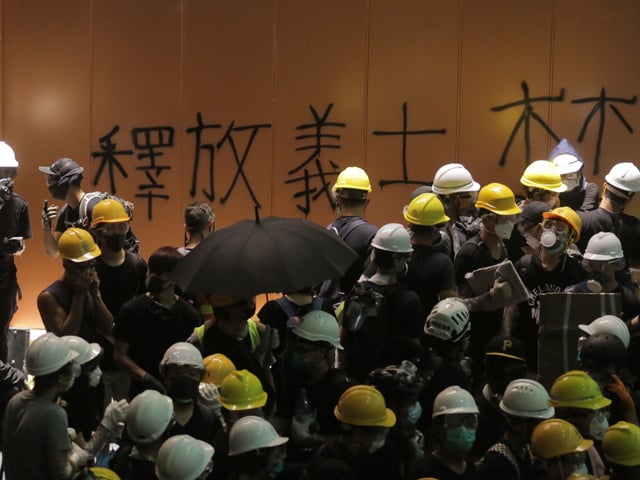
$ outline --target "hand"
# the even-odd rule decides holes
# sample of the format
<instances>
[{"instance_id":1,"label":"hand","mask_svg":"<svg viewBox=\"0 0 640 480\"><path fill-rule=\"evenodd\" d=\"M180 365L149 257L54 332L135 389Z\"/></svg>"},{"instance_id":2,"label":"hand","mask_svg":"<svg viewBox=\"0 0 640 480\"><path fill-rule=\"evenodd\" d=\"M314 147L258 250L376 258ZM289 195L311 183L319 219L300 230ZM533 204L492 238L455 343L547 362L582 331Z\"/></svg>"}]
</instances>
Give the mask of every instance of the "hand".
<instances>
[{"instance_id":1,"label":"hand","mask_svg":"<svg viewBox=\"0 0 640 480\"><path fill-rule=\"evenodd\" d=\"M501 277L497 277L494 281L493 285L489 292L494 299L504 301L509 299L512 295L512 288L510 283L506 280Z\"/></svg>"},{"instance_id":2,"label":"hand","mask_svg":"<svg viewBox=\"0 0 640 480\"><path fill-rule=\"evenodd\" d=\"M41 213L42 219L42 226L45 231L50 231L52 227L53 222L56 218L58 213L58 205L48 205L48 203L45 199L45 201L43 209Z\"/></svg>"},{"instance_id":3,"label":"hand","mask_svg":"<svg viewBox=\"0 0 640 480\"><path fill-rule=\"evenodd\" d=\"M204 383L200 383L199 388L199 395L202 402L208 407L215 412L221 411L221 405L218 400L219 394L219 390L215 385L211 384Z\"/></svg>"},{"instance_id":4,"label":"hand","mask_svg":"<svg viewBox=\"0 0 640 480\"><path fill-rule=\"evenodd\" d=\"M606 391L612 393L618 397L625 411L635 411L635 404L631 396L626 387L617 374L611 374L610 377L613 381L606 386Z\"/></svg>"},{"instance_id":5,"label":"hand","mask_svg":"<svg viewBox=\"0 0 640 480\"><path fill-rule=\"evenodd\" d=\"M100 285L100 281L97 272L94 270L90 271L90 272L88 276L89 290L90 294L94 297L98 295L100 293L99 289Z\"/></svg>"},{"instance_id":6,"label":"hand","mask_svg":"<svg viewBox=\"0 0 640 480\"><path fill-rule=\"evenodd\" d=\"M75 472L81 468L93 463L93 455L79 447L76 443L72 442L71 445L72 446L71 451L69 454L69 460Z\"/></svg>"},{"instance_id":7,"label":"hand","mask_svg":"<svg viewBox=\"0 0 640 480\"><path fill-rule=\"evenodd\" d=\"M101 422L101 425L110 431L116 430L119 424L125 421L129 406L128 402L123 399L117 402L113 402L106 407L104 415Z\"/></svg>"},{"instance_id":8,"label":"hand","mask_svg":"<svg viewBox=\"0 0 640 480\"><path fill-rule=\"evenodd\" d=\"M166 394L166 390L163 384L157 379L153 376L148 373L145 373L142 379L142 383L146 389L155 390L163 394Z\"/></svg>"},{"instance_id":9,"label":"hand","mask_svg":"<svg viewBox=\"0 0 640 480\"><path fill-rule=\"evenodd\" d=\"M290 431L293 442L299 445L306 446L310 443L315 443L313 439L313 435L311 432L311 426L314 422L316 416L314 411L314 415L306 415L304 419L299 419L294 415L291 421L291 431Z\"/></svg>"}]
</instances>

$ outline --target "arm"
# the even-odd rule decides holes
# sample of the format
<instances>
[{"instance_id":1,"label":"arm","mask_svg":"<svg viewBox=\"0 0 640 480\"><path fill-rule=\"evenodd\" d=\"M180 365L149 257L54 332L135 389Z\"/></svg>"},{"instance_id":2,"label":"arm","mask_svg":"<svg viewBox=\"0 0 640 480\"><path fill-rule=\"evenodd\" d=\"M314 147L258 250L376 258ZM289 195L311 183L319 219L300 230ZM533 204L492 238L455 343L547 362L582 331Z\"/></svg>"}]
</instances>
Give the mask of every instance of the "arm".
<instances>
[{"instance_id":1,"label":"arm","mask_svg":"<svg viewBox=\"0 0 640 480\"><path fill-rule=\"evenodd\" d=\"M37 298L37 303L41 318L47 331L50 331L59 336L68 335L75 335L79 332L82 321L83 305L85 292L74 292L71 306L68 313L60 305L54 295L47 291L42 291Z\"/></svg>"},{"instance_id":2,"label":"arm","mask_svg":"<svg viewBox=\"0 0 640 480\"><path fill-rule=\"evenodd\" d=\"M93 271L90 276L89 292L94 300L95 310L95 315L96 327L99 332L108 337L112 334L114 317L105 304L102 298L99 287L100 284L97 272Z\"/></svg>"},{"instance_id":3,"label":"arm","mask_svg":"<svg viewBox=\"0 0 640 480\"><path fill-rule=\"evenodd\" d=\"M123 370L130 373L133 377L135 379L142 382L147 372L143 369L129 356L128 352L130 344L122 340L116 338L114 350L114 361Z\"/></svg>"}]
</instances>

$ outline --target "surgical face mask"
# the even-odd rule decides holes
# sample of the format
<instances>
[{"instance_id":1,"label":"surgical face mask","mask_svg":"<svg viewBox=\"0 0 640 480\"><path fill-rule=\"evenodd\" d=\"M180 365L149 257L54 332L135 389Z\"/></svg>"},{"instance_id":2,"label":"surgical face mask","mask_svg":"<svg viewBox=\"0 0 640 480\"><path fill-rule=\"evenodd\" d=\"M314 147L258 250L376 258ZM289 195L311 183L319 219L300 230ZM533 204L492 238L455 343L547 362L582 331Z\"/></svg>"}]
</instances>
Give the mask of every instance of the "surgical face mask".
<instances>
[{"instance_id":1,"label":"surgical face mask","mask_svg":"<svg viewBox=\"0 0 640 480\"><path fill-rule=\"evenodd\" d=\"M548 253L553 254L558 254L562 253L566 250L567 244L567 239L562 235L558 234L554 228L544 228L540 238L540 243L545 249Z\"/></svg>"},{"instance_id":2,"label":"surgical face mask","mask_svg":"<svg viewBox=\"0 0 640 480\"><path fill-rule=\"evenodd\" d=\"M581 182L581 177L579 173L573 173L569 174L561 175L562 179L562 183L566 185L567 191L571 191L580 186Z\"/></svg>"},{"instance_id":3,"label":"surgical face mask","mask_svg":"<svg viewBox=\"0 0 640 480\"><path fill-rule=\"evenodd\" d=\"M596 414L591 422L589 427L589 431L593 439L602 441L605 433L609 426L609 424L606 413L602 410L598 410Z\"/></svg>"},{"instance_id":4,"label":"surgical face mask","mask_svg":"<svg viewBox=\"0 0 640 480\"><path fill-rule=\"evenodd\" d=\"M571 473L584 474L589 474L587 465L584 463L581 464L576 466Z\"/></svg>"},{"instance_id":5,"label":"surgical face mask","mask_svg":"<svg viewBox=\"0 0 640 480\"><path fill-rule=\"evenodd\" d=\"M102 371L101 371L100 367L96 367L94 370L89 373L88 380L88 385L91 387L96 387L99 383L101 379L102 375Z\"/></svg>"},{"instance_id":6,"label":"surgical face mask","mask_svg":"<svg viewBox=\"0 0 640 480\"><path fill-rule=\"evenodd\" d=\"M494 229L495 234L502 240L510 239L514 226L514 222L508 219L507 221L496 223Z\"/></svg>"},{"instance_id":7,"label":"surgical face mask","mask_svg":"<svg viewBox=\"0 0 640 480\"><path fill-rule=\"evenodd\" d=\"M463 426L454 429L446 430L446 445L449 450L460 455L466 455L472 448L476 438L476 433L475 429L471 429Z\"/></svg>"},{"instance_id":8,"label":"surgical face mask","mask_svg":"<svg viewBox=\"0 0 640 480\"><path fill-rule=\"evenodd\" d=\"M406 418L407 422L415 426L421 417L422 413L422 408L420 402L415 402L413 406L407 411Z\"/></svg>"},{"instance_id":9,"label":"surgical face mask","mask_svg":"<svg viewBox=\"0 0 640 480\"><path fill-rule=\"evenodd\" d=\"M118 234L116 235L103 236L103 240L108 248L113 251L119 251L123 249L125 242L125 234Z\"/></svg>"}]
</instances>

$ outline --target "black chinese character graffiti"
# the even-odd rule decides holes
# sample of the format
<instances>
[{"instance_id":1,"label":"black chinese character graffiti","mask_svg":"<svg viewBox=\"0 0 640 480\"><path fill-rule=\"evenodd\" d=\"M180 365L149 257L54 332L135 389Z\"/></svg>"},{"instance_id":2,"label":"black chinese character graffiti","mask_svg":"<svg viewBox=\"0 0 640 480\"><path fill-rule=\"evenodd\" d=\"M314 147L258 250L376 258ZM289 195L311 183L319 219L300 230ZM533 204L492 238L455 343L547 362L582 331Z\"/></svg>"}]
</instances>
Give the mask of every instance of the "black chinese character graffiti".
<instances>
[{"instance_id":1,"label":"black chinese character graffiti","mask_svg":"<svg viewBox=\"0 0 640 480\"><path fill-rule=\"evenodd\" d=\"M407 164L407 142L408 136L423 135L430 135L437 134L442 135L446 134L446 129L418 130L408 130L408 123L407 102L402 104L402 113L403 117L402 126L402 130L396 131L372 131L373 135L380 136L395 136L400 135L402 140L402 149L401 153L402 169L402 179L380 180L379 184L382 189L385 185L395 184L415 184L422 185L431 184L430 180L413 180L409 178Z\"/></svg>"},{"instance_id":2,"label":"black chinese character graffiti","mask_svg":"<svg viewBox=\"0 0 640 480\"><path fill-rule=\"evenodd\" d=\"M290 176L303 170L302 174L286 180L285 184L302 183L302 188L293 195L294 199L304 198L304 204L296 204L297 208L307 216L310 212L311 202L315 202L320 196L324 194L332 210L335 206L329 189L330 183L329 178L337 176L340 166L331 159L326 159L328 165L323 165L323 151L328 149L337 150L341 148L340 141L341 135L334 133L325 133L326 129L332 129L345 128L347 123L327 121L333 108L333 102L329 104L321 116L313 106L309 106L314 122L297 125L296 130L303 132L294 138L305 144L296 148L296 151L311 151L300 164L287 172ZM316 185L310 185L313 180ZM313 170L309 167L313 166Z\"/></svg>"},{"instance_id":3,"label":"black chinese character graffiti","mask_svg":"<svg viewBox=\"0 0 640 480\"><path fill-rule=\"evenodd\" d=\"M599 119L598 134L596 142L596 150L594 158L594 165L593 174L599 173L599 163L606 116L605 114L607 103L609 107L622 123L625 128L629 133L633 133L633 129L623 116L614 103L620 103L630 105L635 105L638 97L634 96L628 99L616 97L607 97L604 86L600 91L600 95L596 97L588 97L570 101L574 104L589 103L595 102L595 104L587 116L580 131L578 139L579 143L583 141L588 127L595 114L599 112Z\"/></svg>"},{"instance_id":4,"label":"black chinese character graffiti","mask_svg":"<svg viewBox=\"0 0 640 480\"><path fill-rule=\"evenodd\" d=\"M139 190L143 192L135 195L137 198L147 198L147 212L149 221L153 218L153 199L162 199L167 200L170 198L168 194L158 192L165 189L165 184L159 183L160 177L163 171L172 169L171 165L162 165L157 163L157 160L165 154L157 149L174 147L174 128L169 126L160 126L156 127L134 128L131 132L134 148L137 150L145 150L146 152L137 154L138 161L148 161L147 165L136 166L136 170L142 170L149 182L138 185Z\"/></svg>"},{"instance_id":5,"label":"black chinese character graffiti","mask_svg":"<svg viewBox=\"0 0 640 480\"><path fill-rule=\"evenodd\" d=\"M128 174L118 159L119 155L129 155L133 154L133 150L117 150L117 145L112 139L119 130L119 125L115 125L110 132L99 139L100 147L102 151L92 152L92 157L101 159L100 163L93 180L93 186L97 185L103 172L105 167L108 167L110 192L116 194L117 190L114 173L114 169L117 169L124 178L128 178Z\"/></svg>"},{"instance_id":6,"label":"black chinese character graffiti","mask_svg":"<svg viewBox=\"0 0 640 480\"><path fill-rule=\"evenodd\" d=\"M523 110L516 123L510 135L499 161L499 166L504 166L511 146L520 128L524 125L525 163L528 165L531 159L530 134L531 120L535 121L558 142L560 141L559 137L553 132L549 126L534 110L534 103L545 102L563 102L565 90L561 87L559 96L551 97L530 97L528 84L524 81L521 83L524 99L491 108L491 111L498 112L517 106L523 106Z\"/></svg>"},{"instance_id":7,"label":"black chinese character graffiti","mask_svg":"<svg viewBox=\"0 0 640 480\"><path fill-rule=\"evenodd\" d=\"M202 143L202 135L205 130L210 129L216 129L221 128L221 124L203 124L202 116L199 111L197 114L197 125L186 129L186 133L193 133L195 136L195 152L190 193L191 197L195 197L198 184L198 180L200 171L200 156L202 151L206 152L208 159L208 168L207 172L208 186L208 190L203 188L202 192L209 201L215 200L214 174L215 158L215 145L208 143Z\"/></svg>"}]
</instances>

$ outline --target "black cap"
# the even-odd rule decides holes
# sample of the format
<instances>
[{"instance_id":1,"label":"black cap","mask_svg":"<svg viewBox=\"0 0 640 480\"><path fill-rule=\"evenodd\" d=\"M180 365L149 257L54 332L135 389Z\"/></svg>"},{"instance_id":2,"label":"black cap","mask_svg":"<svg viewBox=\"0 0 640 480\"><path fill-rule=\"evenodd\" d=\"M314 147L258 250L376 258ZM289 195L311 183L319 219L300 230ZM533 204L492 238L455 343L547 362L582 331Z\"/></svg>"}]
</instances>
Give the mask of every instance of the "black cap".
<instances>
[{"instance_id":1,"label":"black cap","mask_svg":"<svg viewBox=\"0 0 640 480\"><path fill-rule=\"evenodd\" d=\"M547 203L540 201L535 201L528 203L522 207L522 211L518 218L518 222L526 222L532 224L537 224L543 222L543 213L551 211L552 209Z\"/></svg>"},{"instance_id":2,"label":"black cap","mask_svg":"<svg viewBox=\"0 0 640 480\"><path fill-rule=\"evenodd\" d=\"M74 169L80 169L78 173L83 173L83 168L76 162L70 158L63 157L59 159L55 162L49 167L45 166L39 166L38 168L40 172L50 175L58 176L62 176Z\"/></svg>"},{"instance_id":3,"label":"black cap","mask_svg":"<svg viewBox=\"0 0 640 480\"><path fill-rule=\"evenodd\" d=\"M498 356L520 361L526 361L523 343L519 339L504 335L499 335L494 337L486 344L485 355L490 356Z\"/></svg>"}]
</instances>

